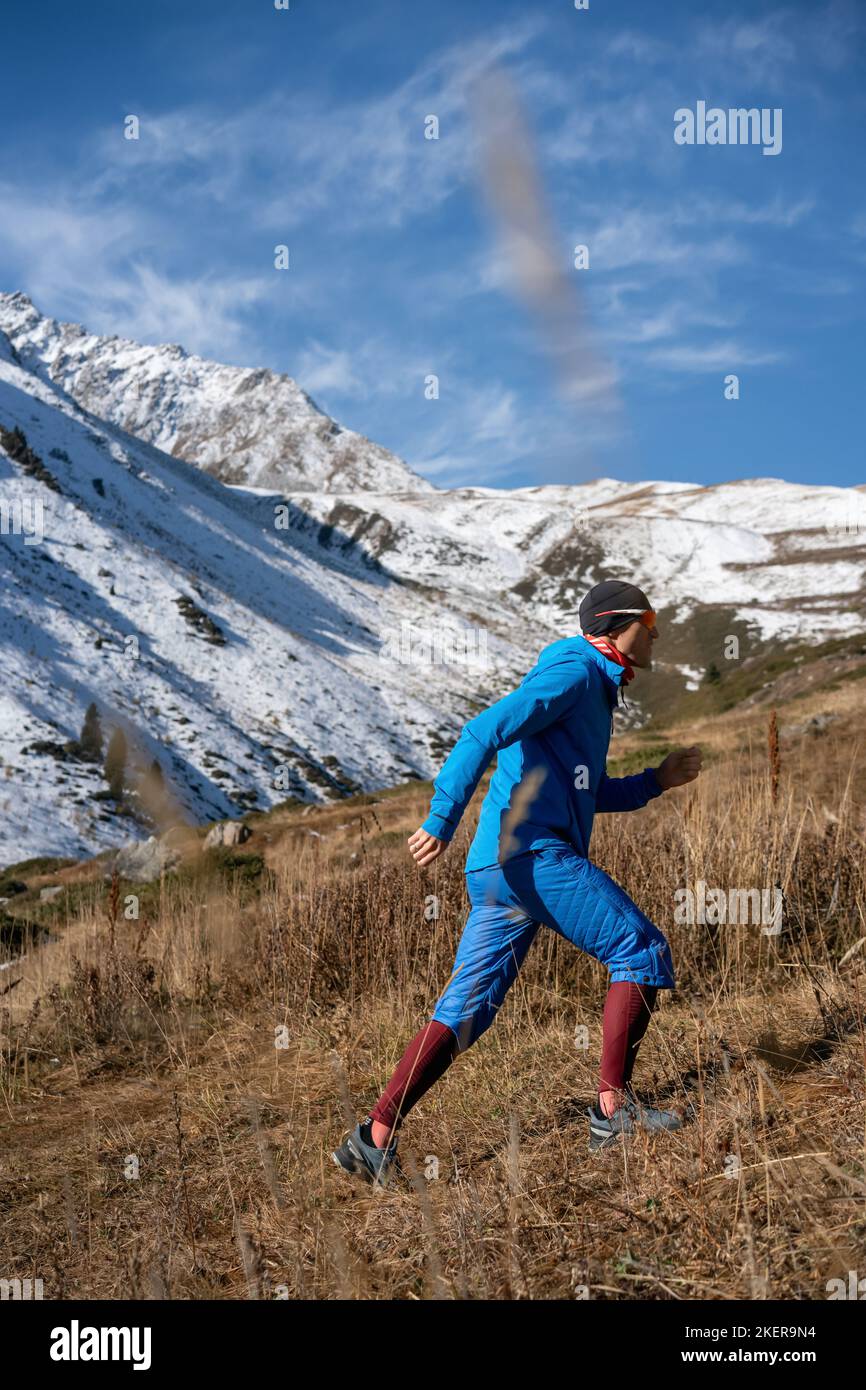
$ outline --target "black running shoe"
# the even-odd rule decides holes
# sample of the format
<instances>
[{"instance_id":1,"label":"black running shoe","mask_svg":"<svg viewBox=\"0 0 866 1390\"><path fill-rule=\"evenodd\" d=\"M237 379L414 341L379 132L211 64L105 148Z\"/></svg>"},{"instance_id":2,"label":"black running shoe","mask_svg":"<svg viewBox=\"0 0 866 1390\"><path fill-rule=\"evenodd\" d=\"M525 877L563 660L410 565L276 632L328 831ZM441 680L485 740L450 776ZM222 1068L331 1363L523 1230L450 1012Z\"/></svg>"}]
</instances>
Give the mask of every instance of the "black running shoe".
<instances>
[{"instance_id":1,"label":"black running shoe","mask_svg":"<svg viewBox=\"0 0 866 1390\"><path fill-rule=\"evenodd\" d=\"M397 1142L395 1138L387 1150L366 1142L362 1136L362 1127L372 1123L369 1115L364 1121L360 1122L339 1147L331 1155L333 1162L347 1172L361 1176L373 1185L382 1187L386 1186L397 1155Z\"/></svg>"},{"instance_id":2,"label":"black running shoe","mask_svg":"<svg viewBox=\"0 0 866 1390\"><path fill-rule=\"evenodd\" d=\"M588 1107L589 1124L590 1128L589 1149L593 1151L610 1145L623 1135L632 1135L638 1127L651 1132L671 1131L682 1127L682 1118L675 1112L656 1109L647 1106L629 1097L610 1117L606 1116L596 1104Z\"/></svg>"}]
</instances>

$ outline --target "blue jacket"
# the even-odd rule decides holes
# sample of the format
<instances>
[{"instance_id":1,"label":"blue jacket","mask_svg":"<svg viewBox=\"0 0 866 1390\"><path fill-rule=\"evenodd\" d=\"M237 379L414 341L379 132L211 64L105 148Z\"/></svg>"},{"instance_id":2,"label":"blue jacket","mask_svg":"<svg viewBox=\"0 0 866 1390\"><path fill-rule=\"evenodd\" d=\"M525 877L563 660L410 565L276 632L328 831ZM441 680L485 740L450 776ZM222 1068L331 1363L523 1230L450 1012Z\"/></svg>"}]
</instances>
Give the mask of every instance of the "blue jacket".
<instances>
[{"instance_id":1,"label":"blue jacket","mask_svg":"<svg viewBox=\"0 0 866 1390\"><path fill-rule=\"evenodd\" d=\"M624 670L601 653L581 635L556 641L545 648L518 688L468 722L435 781L430 814L421 828L445 841L450 841L488 763L498 753L497 766L482 805L478 826L466 863L466 871L490 867L524 851L567 842L583 857L587 857L595 812L636 810L663 792L652 768L625 778L608 778L605 769L614 709Z\"/></svg>"}]
</instances>

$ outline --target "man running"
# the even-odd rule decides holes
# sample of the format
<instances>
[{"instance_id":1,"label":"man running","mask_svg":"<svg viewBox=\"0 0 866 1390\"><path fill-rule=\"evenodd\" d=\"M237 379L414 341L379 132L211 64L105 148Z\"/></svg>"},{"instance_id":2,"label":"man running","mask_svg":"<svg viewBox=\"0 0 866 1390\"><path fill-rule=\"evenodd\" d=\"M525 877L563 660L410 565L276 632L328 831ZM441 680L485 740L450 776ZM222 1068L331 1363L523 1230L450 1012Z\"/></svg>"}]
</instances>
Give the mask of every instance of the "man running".
<instances>
[{"instance_id":1,"label":"man running","mask_svg":"<svg viewBox=\"0 0 866 1390\"><path fill-rule=\"evenodd\" d=\"M397 1134L406 1115L460 1053L469 1048L492 1023L541 923L553 929L608 967L611 981L604 1008L602 1051L597 1100L588 1108L591 1149L602 1147L639 1126L655 1131L680 1128L679 1115L639 1105L630 1084L637 1048L646 1031L659 991L675 984L668 940L618 885L588 858L594 813L638 810L663 792L696 779L702 766L699 747L672 751L659 766L625 778L608 778L605 768L614 711L621 687L632 680L635 668L650 668L657 627L653 608L640 588L620 580L607 580L591 588L578 610L582 633L548 645L517 689L468 722L435 781L429 817L407 842L416 864L427 867L445 851L488 764L499 755L465 866L471 908L458 947L453 973L429 1020L412 1039L378 1103L332 1155L338 1166L383 1184L397 1155Z\"/></svg>"}]
</instances>

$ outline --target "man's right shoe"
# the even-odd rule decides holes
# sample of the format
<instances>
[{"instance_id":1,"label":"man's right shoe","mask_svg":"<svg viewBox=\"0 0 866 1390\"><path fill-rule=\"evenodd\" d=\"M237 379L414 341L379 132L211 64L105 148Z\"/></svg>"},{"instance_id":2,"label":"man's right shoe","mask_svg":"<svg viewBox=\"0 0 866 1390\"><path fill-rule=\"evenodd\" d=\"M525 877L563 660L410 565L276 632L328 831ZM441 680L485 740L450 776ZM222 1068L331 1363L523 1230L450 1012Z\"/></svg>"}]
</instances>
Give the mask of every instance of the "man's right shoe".
<instances>
[{"instance_id":1,"label":"man's right shoe","mask_svg":"<svg viewBox=\"0 0 866 1390\"><path fill-rule=\"evenodd\" d=\"M331 1155L333 1162L347 1172L360 1176L375 1186L385 1187L397 1156L397 1141L394 1137L389 1148L385 1150L365 1141L362 1132L362 1126L367 1127L372 1120L368 1115L365 1120L359 1123L339 1147Z\"/></svg>"}]
</instances>

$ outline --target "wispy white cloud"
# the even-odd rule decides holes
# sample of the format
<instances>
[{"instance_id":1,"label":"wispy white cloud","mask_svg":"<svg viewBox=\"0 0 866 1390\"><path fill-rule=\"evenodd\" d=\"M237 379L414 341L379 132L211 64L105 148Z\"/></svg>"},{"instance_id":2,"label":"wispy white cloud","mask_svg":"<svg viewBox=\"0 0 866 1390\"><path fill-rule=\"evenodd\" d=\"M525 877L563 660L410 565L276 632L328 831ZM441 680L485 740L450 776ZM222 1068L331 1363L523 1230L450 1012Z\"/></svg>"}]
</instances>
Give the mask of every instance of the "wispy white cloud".
<instances>
[{"instance_id":1,"label":"wispy white cloud","mask_svg":"<svg viewBox=\"0 0 866 1390\"><path fill-rule=\"evenodd\" d=\"M256 356L255 307L268 301L272 291L271 280L264 278L239 275L226 278L208 275L193 279L165 275L152 267L133 263L127 273L102 286L99 297L101 305L95 303L92 318L93 327L116 332L121 324L126 335L144 342L177 341L191 351L207 356Z\"/></svg>"},{"instance_id":2,"label":"wispy white cloud","mask_svg":"<svg viewBox=\"0 0 866 1390\"><path fill-rule=\"evenodd\" d=\"M619 163L644 159L648 145L658 150L659 117L657 105L646 91L629 91L623 94L621 81L616 95L598 96L592 88L573 94L556 129L544 140L545 154L553 165L584 164L590 166L603 164L608 161ZM594 73L594 85L603 86L600 73Z\"/></svg>"},{"instance_id":3,"label":"wispy white cloud","mask_svg":"<svg viewBox=\"0 0 866 1390\"><path fill-rule=\"evenodd\" d=\"M156 235L156 223L148 224L134 205L103 206L84 197L76 201L70 189L54 188L50 193L7 180L0 184L0 200L6 213L0 222L0 253L12 273L26 268L28 282L36 292L50 291L53 298L64 295L70 285L109 258L116 258L143 236Z\"/></svg>"},{"instance_id":4,"label":"wispy white cloud","mask_svg":"<svg viewBox=\"0 0 866 1390\"><path fill-rule=\"evenodd\" d=\"M129 188L145 169L168 189L181 177L185 196L224 204L249 191L251 171L259 171L254 202L248 203L248 215L258 226L289 229L338 202L343 226L400 226L408 217L439 205L473 177L474 147L466 109L477 77L493 64L517 58L539 33L539 22L530 16L517 25L504 26L476 41L456 44L430 57L397 87L377 97L326 103L306 93L268 92L254 106L227 113L203 107L140 113L140 139L125 140L120 126L101 133L96 147L103 188ZM432 115L439 121L439 139L425 139L425 120Z\"/></svg>"},{"instance_id":5,"label":"wispy white cloud","mask_svg":"<svg viewBox=\"0 0 866 1390\"><path fill-rule=\"evenodd\" d=\"M714 64L738 73L743 83L777 86L790 66L797 60L797 46L791 34L791 14L783 8L756 19L743 19L738 15L708 19L698 26L695 45L698 56L710 58Z\"/></svg>"},{"instance_id":6,"label":"wispy white cloud","mask_svg":"<svg viewBox=\"0 0 866 1390\"><path fill-rule=\"evenodd\" d=\"M237 274L220 275L205 268L199 276L173 275L150 264L143 251L130 257L129 248L158 237L157 226L147 214L123 205L101 209L74 206L63 197L44 198L8 184L0 185L0 201L15 212L0 223L0 251L10 282L5 288L26 288L38 306L55 317L84 322L96 331L121 335L147 342L180 342L192 352L225 356L254 351L256 337L250 311L267 298L273 287L269 278Z\"/></svg>"},{"instance_id":7,"label":"wispy white cloud","mask_svg":"<svg viewBox=\"0 0 866 1390\"><path fill-rule=\"evenodd\" d=\"M711 235L714 228L710 223L711 236L688 237L679 230L671 210L627 207L597 223L575 233L575 244L582 241L589 245L592 268L603 271L618 271L631 267L680 267L685 278L694 273L740 264L749 258L749 248L730 234Z\"/></svg>"},{"instance_id":8,"label":"wispy white cloud","mask_svg":"<svg viewBox=\"0 0 866 1390\"><path fill-rule=\"evenodd\" d=\"M866 14L859 0L830 0L829 4L818 7L806 15L802 31L802 41L805 51L813 55L821 66L832 72L836 72L857 61L862 51L862 44L866 27Z\"/></svg>"},{"instance_id":9,"label":"wispy white cloud","mask_svg":"<svg viewBox=\"0 0 866 1390\"><path fill-rule=\"evenodd\" d=\"M722 80L736 79L741 86L763 87L770 91L783 92L789 101L797 91L810 90L818 96L822 90L816 83L816 76L821 70L835 72L857 61L858 46L866 29L866 14L858 0L831 0L795 8L786 4L759 16L745 18L736 14L703 20L696 28L694 52Z\"/></svg>"},{"instance_id":10,"label":"wispy white cloud","mask_svg":"<svg viewBox=\"0 0 866 1390\"><path fill-rule=\"evenodd\" d=\"M357 360L348 350L330 347L314 339L305 348L299 357L296 371L298 379L303 383L304 389L314 394L332 392L359 398L365 394L367 388L357 370Z\"/></svg>"},{"instance_id":11,"label":"wispy white cloud","mask_svg":"<svg viewBox=\"0 0 866 1390\"><path fill-rule=\"evenodd\" d=\"M639 348L696 328L731 328L742 316L729 307L721 308L712 304L701 304L692 300L673 300L657 309L644 310L632 301L636 292L643 296L646 286L631 284L611 286L606 300L607 308L604 318L609 327L609 337L615 342ZM636 354L633 361L639 363L640 355Z\"/></svg>"},{"instance_id":12,"label":"wispy white cloud","mask_svg":"<svg viewBox=\"0 0 866 1390\"><path fill-rule=\"evenodd\" d=\"M518 405L514 393L500 383L491 383L478 388L469 381L456 379L445 383L439 400L424 402L424 418L416 412L416 442L413 453L423 474L445 483L477 472L479 459L485 459L484 478L493 484L504 479L517 463L525 459L530 446L529 423Z\"/></svg>"},{"instance_id":13,"label":"wispy white cloud","mask_svg":"<svg viewBox=\"0 0 866 1390\"><path fill-rule=\"evenodd\" d=\"M669 370L700 373L705 372L732 371L747 366L770 366L785 360L784 353L755 350L733 340L705 344L683 345L652 349L648 354L648 360L653 364Z\"/></svg>"},{"instance_id":14,"label":"wispy white cloud","mask_svg":"<svg viewBox=\"0 0 866 1390\"><path fill-rule=\"evenodd\" d=\"M658 63L673 58L674 50L670 43L646 32L632 29L618 31L606 46L606 55L610 58L630 61L641 65Z\"/></svg>"},{"instance_id":15,"label":"wispy white cloud","mask_svg":"<svg viewBox=\"0 0 866 1390\"><path fill-rule=\"evenodd\" d=\"M732 339L707 343L705 334L710 330L731 329L743 320L746 310L722 287L732 272L754 263L757 255L751 242L752 228L790 229L803 222L815 206L811 195L787 200L779 194L758 204L706 194L669 199L665 208L633 203L586 206L586 221L574 238L589 245L594 309L625 376L643 375L648 368L689 373L742 364L757 367L773 365L781 356L769 345L746 346ZM781 289L785 272L783 266L774 265L772 275Z\"/></svg>"},{"instance_id":16,"label":"wispy white cloud","mask_svg":"<svg viewBox=\"0 0 866 1390\"><path fill-rule=\"evenodd\" d=\"M421 472L445 486L457 485L469 478L497 487L512 484L516 474L536 469L551 481L584 481L598 472L600 453L621 444L627 430L621 416L588 413L578 417L566 405L548 400L542 415L529 408L521 394L501 381L490 381L479 387L472 378L456 378L446 385L439 402L425 402L424 413L416 412L414 432L407 455Z\"/></svg>"},{"instance_id":17,"label":"wispy white cloud","mask_svg":"<svg viewBox=\"0 0 866 1390\"><path fill-rule=\"evenodd\" d=\"M800 224L815 207L815 199L811 194L788 201L778 192L769 202L749 204L742 200L718 197L692 196L687 203L678 203L672 213L672 220L679 225L691 223L709 225L725 223L736 223L746 226L762 225L789 228Z\"/></svg>"},{"instance_id":18,"label":"wispy white cloud","mask_svg":"<svg viewBox=\"0 0 866 1390\"><path fill-rule=\"evenodd\" d=\"M394 398L423 400L426 378L433 373L441 378L458 372L454 349L439 349L424 354L418 347L400 343L380 335L364 336L363 332L348 329L343 333L340 347L316 339L308 340L292 363L292 373L307 390L317 393L323 402L338 402Z\"/></svg>"}]
</instances>

